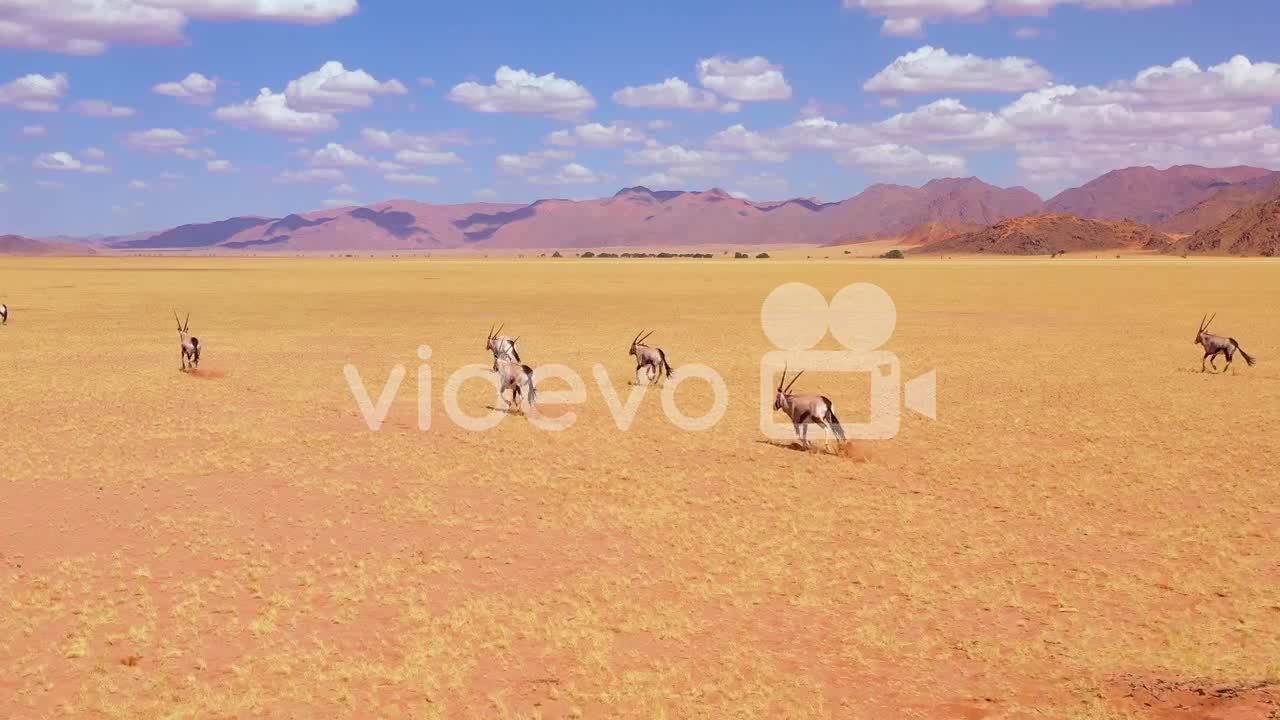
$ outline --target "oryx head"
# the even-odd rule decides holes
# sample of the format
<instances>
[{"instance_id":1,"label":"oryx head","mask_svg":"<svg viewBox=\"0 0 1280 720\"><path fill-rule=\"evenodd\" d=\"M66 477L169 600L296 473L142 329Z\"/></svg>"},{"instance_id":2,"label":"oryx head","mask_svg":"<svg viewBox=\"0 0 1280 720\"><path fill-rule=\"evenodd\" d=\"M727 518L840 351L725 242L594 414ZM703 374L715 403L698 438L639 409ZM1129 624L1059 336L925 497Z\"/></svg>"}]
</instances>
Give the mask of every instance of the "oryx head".
<instances>
[{"instance_id":1,"label":"oryx head","mask_svg":"<svg viewBox=\"0 0 1280 720\"><path fill-rule=\"evenodd\" d=\"M1194 340L1193 339L1193 344L1202 344L1205 333L1213 320L1216 317L1216 313L1210 317L1206 315L1202 316L1202 320ZM1206 323L1205 317L1209 317Z\"/></svg>"},{"instance_id":2,"label":"oryx head","mask_svg":"<svg viewBox=\"0 0 1280 720\"><path fill-rule=\"evenodd\" d=\"M798 373L791 380L784 388L783 383L786 382L787 367L784 365L784 371L781 376L779 382L776 392L774 407L775 411L782 409L786 400L790 395L789 391L799 377L803 374L803 370Z\"/></svg>"},{"instance_id":3,"label":"oryx head","mask_svg":"<svg viewBox=\"0 0 1280 720\"><path fill-rule=\"evenodd\" d=\"M189 311L184 322L179 320L176 311L174 311L174 317L177 324L177 331L182 339L188 334L189 319Z\"/></svg>"},{"instance_id":4,"label":"oryx head","mask_svg":"<svg viewBox=\"0 0 1280 720\"><path fill-rule=\"evenodd\" d=\"M642 332L637 334L630 345L629 354L633 356L636 354L636 347L649 337L654 331L650 331L647 333Z\"/></svg>"}]
</instances>

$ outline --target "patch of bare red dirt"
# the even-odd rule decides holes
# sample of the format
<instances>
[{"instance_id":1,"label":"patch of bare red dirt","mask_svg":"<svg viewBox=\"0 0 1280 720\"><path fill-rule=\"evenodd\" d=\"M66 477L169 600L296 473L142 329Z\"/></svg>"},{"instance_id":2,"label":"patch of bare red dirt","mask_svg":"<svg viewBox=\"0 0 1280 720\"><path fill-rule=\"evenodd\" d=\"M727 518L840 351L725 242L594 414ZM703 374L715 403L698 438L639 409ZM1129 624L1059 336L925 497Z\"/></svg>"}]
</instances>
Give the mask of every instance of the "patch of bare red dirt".
<instances>
[{"instance_id":1,"label":"patch of bare red dirt","mask_svg":"<svg viewBox=\"0 0 1280 720\"><path fill-rule=\"evenodd\" d=\"M1216 683L1205 679L1175 680L1127 675L1117 678L1111 691L1114 701L1141 716L1158 720L1273 720L1280 717L1280 680L1265 681L1243 684Z\"/></svg>"}]
</instances>

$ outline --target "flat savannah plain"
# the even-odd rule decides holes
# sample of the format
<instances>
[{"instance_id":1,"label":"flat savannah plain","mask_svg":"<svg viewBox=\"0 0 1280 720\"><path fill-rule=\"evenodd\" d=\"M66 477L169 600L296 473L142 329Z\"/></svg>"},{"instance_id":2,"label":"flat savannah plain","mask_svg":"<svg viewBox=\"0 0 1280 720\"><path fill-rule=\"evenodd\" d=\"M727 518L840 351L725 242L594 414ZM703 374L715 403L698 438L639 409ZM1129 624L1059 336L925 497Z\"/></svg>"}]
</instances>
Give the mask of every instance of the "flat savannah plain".
<instances>
[{"instance_id":1,"label":"flat savannah plain","mask_svg":"<svg viewBox=\"0 0 1280 720\"><path fill-rule=\"evenodd\" d=\"M3 260L0 287L14 314L0 336L0 716L7 718L1276 718L1280 701L1280 466L1275 435L1280 423L1280 265L1270 261L1162 258L807 260L757 260L95 258ZM885 347L900 356L904 379L938 370L938 419L906 414L897 438L809 452L764 441L758 422L759 357L771 348L760 327L760 303L776 285L799 279L830 296L850 281L876 282L897 301L898 328ZM483 336L494 320L518 336L526 363L563 362L586 377L587 397L571 429L550 433L513 414L488 433L460 429L447 419L441 394L450 372L487 359ZM633 368L626 346L643 327L679 366L705 362L724 376L731 396L723 420L705 433L683 432L665 418L658 392L647 392L630 430L617 429L590 368L599 361L624 400ZM1259 363L1202 375L1194 325L1206 310L1219 313L1213 329L1235 336ZM867 418L867 378L806 373L795 390L829 394L846 423ZM380 431L368 429L343 375L353 364L375 402L397 363L407 372ZM180 373L175 308L206 347L199 373ZM690 380L674 392L682 411L695 416L711 405L706 384ZM460 406L484 414L493 392L478 380L462 386ZM419 430L418 371L431 366L430 430Z\"/></svg>"}]
</instances>

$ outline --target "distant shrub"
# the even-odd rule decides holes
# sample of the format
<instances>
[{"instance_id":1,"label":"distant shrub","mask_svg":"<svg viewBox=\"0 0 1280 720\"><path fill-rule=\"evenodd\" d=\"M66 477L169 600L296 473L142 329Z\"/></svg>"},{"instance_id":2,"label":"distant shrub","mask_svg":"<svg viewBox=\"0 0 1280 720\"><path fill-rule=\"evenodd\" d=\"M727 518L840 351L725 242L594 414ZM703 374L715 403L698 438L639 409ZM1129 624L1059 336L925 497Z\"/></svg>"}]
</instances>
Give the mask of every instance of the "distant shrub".
<instances>
[{"instance_id":1,"label":"distant shrub","mask_svg":"<svg viewBox=\"0 0 1280 720\"><path fill-rule=\"evenodd\" d=\"M736 260L737 259L748 259L749 255L745 253L739 252L735 252L734 256Z\"/></svg>"},{"instance_id":2,"label":"distant shrub","mask_svg":"<svg viewBox=\"0 0 1280 720\"><path fill-rule=\"evenodd\" d=\"M562 257L561 253L557 250L552 255L553 258L560 258Z\"/></svg>"},{"instance_id":3,"label":"distant shrub","mask_svg":"<svg viewBox=\"0 0 1280 720\"><path fill-rule=\"evenodd\" d=\"M770 257L768 253L762 252L754 256L758 259L769 259Z\"/></svg>"},{"instance_id":4,"label":"distant shrub","mask_svg":"<svg viewBox=\"0 0 1280 720\"><path fill-rule=\"evenodd\" d=\"M590 251L588 251L581 254L580 257L586 258L590 258L595 257L595 253Z\"/></svg>"},{"instance_id":5,"label":"distant shrub","mask_svg":"<svg viewBox=\"0 0 1280 720\"><path fill-rule=\"evenodd\" d=\"M893 249L879 256L880 258L887 259L903 259L906 257L901 250L897 249Z\"/></svg>"}]
</instances>

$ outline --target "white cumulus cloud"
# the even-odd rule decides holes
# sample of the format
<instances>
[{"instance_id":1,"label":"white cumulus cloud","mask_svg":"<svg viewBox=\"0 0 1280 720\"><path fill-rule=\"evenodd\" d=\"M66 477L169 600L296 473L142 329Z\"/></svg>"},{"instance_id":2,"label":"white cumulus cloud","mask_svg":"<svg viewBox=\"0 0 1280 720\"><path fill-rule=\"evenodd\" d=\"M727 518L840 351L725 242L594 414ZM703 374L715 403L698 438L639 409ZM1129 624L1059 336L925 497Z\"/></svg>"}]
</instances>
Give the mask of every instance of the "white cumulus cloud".
<instances>
[{"instance_id":1,"label":"white cumulus cloud","mask_svg":"<svg viewBox=\"0 0 1280 720\"><path fill-rule=\"evenodd\" d=\"M317 70L306 74L288 83L284 92L289 107L300 112L333 113L372 106L374 95L404 95L408 90L397 80L379 81L363 69L347 70L339 61L328 61Z\"/></svg>"},{"instance_id":2,"label":"white cumulus cloud","mask_svg":"<svg viewBox=\"0 0 1280 720\"><path fill-rule=\"evenodd\" d=\"M568 160L573 157L573 153L562 150L545 150L521 154L499 154L495 160L496 167L499 173L505 175L525 175L540 169L550 162Z\"/></svg>"},{"instance_id":3,"label":"white cumulus cloud","mask_svg":"<svg viewBox=\"0 0 1280 720\"><path fill-rule=\"evenodd\" d=\"M311 165L317 167L343 168L366 167L372 164L371 160L363 155L339 143L329 142L322 148L312 151L303 150L298 153Z\"/></svg>"},{"instance_id":4,"label":"white cumulus cloud","mask_svg":"<svg viewBox=\"0 0 1280 720\"><path fill-rule=\"evenodd\" d=\"M1018 92L1036 89L1051 84L1051 74L1029 58L1012 56L1001 58L984 58L972 54L953 55L943 48L924 46L898 58L864 83L863 89L870 92L890 94L953 92Z\"/></svg>"},{"instance_id":5,"label":"white cumulus cloud","mask_svg":"<svg viewBox=\"0 0 1280 720\"><path fill-rule=\"evenodd\" d=\"M550 133L545 140L550 144L565 147L580 145L595 148L615 148L630 143L644 142L646 138L644 134L630 127L616 123L606 125L599 123L590 123Z\"/></svg>"},{"instance_id":6,"label":"white cumulus cloud","mask_svg":"<svg viewBox=\"0 0 1280 720\"><path fill-rule=\"evenodd\" d=\"M59 73L49 76L34 73L22 76L0 86L0 105L8 105L24 111L37 112L56 112L59 108L59 102L69 89L69 82L65 74ZM4 25L4 21L0 20L0 33Z\"/></svg>"},{"instance_id":7,"label":"white cumulus cloud","mask_svg":"<svg viewBox=\"0 0 1280 720\"><path fill-rule=\"evenodd\" d=\"M954 98L944 98L911 111L897 114L883 121L873 124L871 128L884 136L915 142L956 142L974 145L989 144L1011 139L1015 129L1006 119L995 113L973 110Z\"/></svg>"},{"instance_id":8,"label":"white cumulus cloud","mask_svg":"<svg viewBox=\"0 0 1280 720\"><path fill-rule=\"evenodd\" d=\"M288 170L282 172L273 178L273 182L284 184L291 184L321 182L340 182L345 179L341 170L330 168L313 168L311 169L294 171Z\"/></svg>"},{"instance_id":9,"label":"white cumulus cloud","mask_svg":"<svg viewBox=\"0 0 1280 720\"><path fill-rule=\"evenodd\" d=\"M239 127L291 135L304 135L331 131L339 127L335 115L321 112L303 112L290 107L285 95L273 93L269 88L262 88L256 98L239 104L221 107L213 112L215 118Z\"/></svg>"},{"instance_id":10,"label":"white cumulus cloud","mask_svg":"<svg viewBox=\"0 0 1280 720\"><path fill-rule=\"evenodd\" d=\"M884 19L882 34L897 36L913 36L922 34L925 23L956 19L973 20L992 15L1045 15L1055 6L1075 5L1089 9L1138 10L1176 5L1186 0L843 0L843 7L863 9Z\"/></svg>"},{"instance_id":11,"label":"white cumulus cloud","mask_svg":"<svg viewBox=\"0 0 1280 720\"><path fill-rule=\"evenodd\" d=\"M746 102L785 100L791 97L792 89L785 79L782 67L771 63L761 55L738 60L734 60L719 56L699 60L697 66L697 78L703 86L735 101Z\"/></svg>"},{"instance_id":12,"label":"white cumulus cloud","mask_svg":"<svg viewBox=\"0 0 1280 720\"><path fill-rule=\"evenodd\" d=\"M853 148L836 157L840 163L860 167L876 177L933 177L963 174L966 170L966 163L963 157L949 154L931 154L914 147L896 144L886 143L876 145Z\"/></svg>"},{"instance_id":13,"label":"white cumulus cloud","mask_svg":"<svg viewBox=\"0 0 1280 720\"><path fill-rule=\"evenodd\" d=\"M172 151L190 144L192 140L188 135L176 129L170 128L155 128L147 130L129 133L124 140L125 144L133 148L154 151L161 151L165 150Z\"/></svg>"},{"instance_id":14,"label":"white cumulus cloud","mask_svg":"<svg viewBox=\"0 0 1280 720\"><path fill-rule=\"evenodd\" d=\"M751 159L758 162L781 163L789 159L790 155L782 149L774 138L749 130L741 124L736 124L711 136L706 145L713 149L733 151L743 153Z\"/></svg>"},{"instance_id":15,"label":"white cumulus cloud","mask_svg":"<svg viewBox=\"0 0 1280 720\"><path fill-rule=\"evenodd\" d=\"M217 87L216 81L196 72L192 72L181 80L161 83L154 85L151 90L157 94L176 98L184 102L199 105L206 105L211 103Z\"/></svg>"},{"instance_id":16,"label":"white cumulus cloud","mask_svg":"<svg viewBox=\"0 0 1280 720\"><path fill-rule=\"evenodd\" d=\"M530 178L531 182L539 184L560 185L593 184L603 182L605 177L578 163L568 163L559 168L555 174L548 176L534 176Z\"/></svg>"},{"instance_id":17,"label":"white cumulus cloud","mask_svg":"<svg viewBox=\"0 0 1280 720\"><path fill-rule=\"evenodd\" d=\"M383 176L387 182L399 184L418 185L436 185L439 181L437 177L418 174L404 173L390 173Z\"/></svg>"},{"instance_id":18,"label":"white cumulus cloud","mask_svg":"<svg viewBox=\"0 0 1280 720\"><path fill-rule=\"evenodd\" d=\"M355 13L358 8L358 0L0 0L0 47L79 55L98 55L114 44L149 45L174 45L184 40L183 32L189 20L232 21L249 20L309 24L328 23Z\"/></svg>"},{"instance_id":19,"label":"white cumulus cloud","mask_svg":"<svg viewBox=\"0 0 1280 720\"><path fill-rule=\"evenodd\" d=\"M415 149L405 149L395 153L394 157L396 161L409 165L428 166L433 166L459 164L463 161L456 153L449 151L435 151Z\"/></svg>"},{"instance_id":20,"label":"white cumulus cloud","mask_svg":"<svg viewBox=\"0 0 1280 720\"><path fill-rule=\"evenodd\" d=\"M34 159L32 166L37 169L59 171L72 171L90 173L105 173L110 172L110 168L100 164L85 164L70 153L62 151L41 154Z\"/></svg>"},{"instance_id":21,"label":"white cumulus cloud","mask_svg":"<svg viewBox=\"0 0 1280 720\"><path fill-rule=\"evenodd\" d=\"M726 173L730 162L735 159L732 155L718 151L693 149L678 145L663 145L650 141L643 150L624 150L624 163L630 165L642 165L665 166L667 175L682 177L716 177Z\"/></svg>"},{"instance_id":22,"label":"white cumulus cloud","mask_svg":"<svg viewBox=\"0 0 1280 720\"><path fill-rule=\"evenodd\" d=\"M183 146L172 149L178 155L189 160L201 160L210 159L214 157L216 153L211 148L192 148Z\"/></svg>"},{"instance_id":23,"label":"white cumulus cloud","mask_svg":"<svg viewBox=\"0 0 1280 720\"><path fill-rule=\"evenodd\" d=\"M693 87L679 77L671 77L659 83L647 85L625 87L615 92L612 97L615 103L629 107L664 108L697 111L708 111L720 109L721 103L713 92Z\"/></svg>"},{"instance_id":24,"label":"white cumulus cloud","mask_svg":"<svg viewBox=\"0 0 1280 720\"><path fill-rule=\"evenodd\" d=\"M477 112L536 114L562 118L575 118L596 107L596 101L586 88L571 80L558 77L553 73L541 75L503 65L495 73L495 84L485 85L474 82L465 82L454 86L448 94L448 99Z\"/></svg>"}]
</instances>

